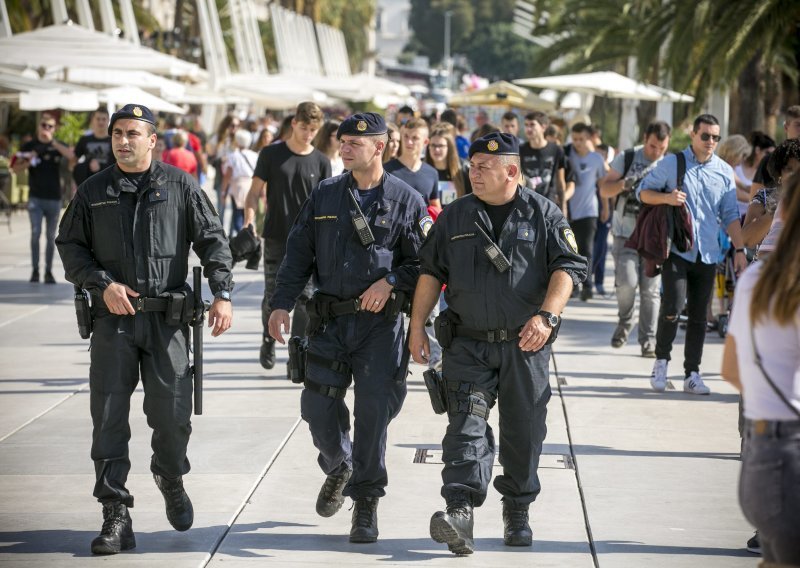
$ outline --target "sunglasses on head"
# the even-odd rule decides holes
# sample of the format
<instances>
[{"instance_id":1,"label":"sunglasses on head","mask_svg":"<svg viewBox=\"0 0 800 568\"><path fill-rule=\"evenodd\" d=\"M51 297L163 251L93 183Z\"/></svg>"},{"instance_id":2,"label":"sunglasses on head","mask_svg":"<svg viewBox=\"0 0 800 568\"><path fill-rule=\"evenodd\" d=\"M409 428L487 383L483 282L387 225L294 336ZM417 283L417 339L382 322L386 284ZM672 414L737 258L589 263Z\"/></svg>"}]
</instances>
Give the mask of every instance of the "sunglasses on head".
<instances>
[{"instance_id":1,"label":"sunglasses on head","mask_svg":"<svg viewBox=\"0 0 800 568\"><path fill-rule=\"evenodd\" d=\"M700 138L703 142L707 142L710 139L717 143L721 140L721 136L719 135L714 135L707 133L702 133L701 135L700 133Z\"/></svg>"},{"instance_id":2,"label":"sunglasses on head","mask_svg":"<svg viewBox=\"0 0 800 568\"><path fill-rule=\"evenodd\" d=\"M54 129L56 125L53 123L46 123L42 122L41 124L40 122L40 127L47 130Z\"/></svg>"}]
</instances>

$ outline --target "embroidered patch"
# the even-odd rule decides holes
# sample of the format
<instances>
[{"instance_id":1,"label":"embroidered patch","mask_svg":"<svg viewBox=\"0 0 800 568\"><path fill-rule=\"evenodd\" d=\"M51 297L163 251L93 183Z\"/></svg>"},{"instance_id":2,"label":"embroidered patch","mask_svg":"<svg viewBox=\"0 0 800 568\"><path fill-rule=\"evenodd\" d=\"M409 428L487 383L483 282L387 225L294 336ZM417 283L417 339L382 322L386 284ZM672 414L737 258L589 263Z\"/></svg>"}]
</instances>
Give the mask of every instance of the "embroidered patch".
<instances>
[{"instance_id":1,"label":"embroidered patch","mask_svg":"<svg viewBox=\"0 0 800 568\"><path fill-rule=\"evenodd\" d=\"M108 206L119 205L119 199L115 199L117 200L109 200L91 203L90 204L90 208L103 207Z\"/></svg>"},{"instance_id":2,"label":"embroidered patch","mask_svg":"<svg viewBox=\"0 0 800 568\"><path fill-rule=\"evenodd\" d=\"M428 237L427 236L433 224L433 220L430 216L426 215L426 216L419 220L419 226L424 237Z\"/></svg>"},{"instance_id":3,"label":"embroidered patch","mask_svg":"<svg viewBox=\"0 0 800 568\"><path fill-rule=\"evenodd\" d=\"M314 219L316 221L329 221L336 220L338 217L335 215L325 215L321 216L315 216Z\"/></svg>"},{"instance_id":4,"label":"embroidered patch","mask_svg":"<svg viewBox=\"0 0 800 568\"><path fill-rule=\"evenodd\" d=\"M576 240L573 231L569 228L563 228L562 233L564 238L569 245L573 252L577 254L578 252L578 248Z\"/></svg>"},{"instance_id":5,"label":"embroidered patch","mask_svg":"<svg viewBox=\"0 0 800 568\"><path fill-rule=\"evenodd\" d=\"M495 151L497 150L499 146L497 141L493 140L489 142L488 141L487 148L489 151Z\"/></svg>"},{"instance_id":6,"label":"embroidered patch","mask_svg":"<svg viewBox=\"0 0 800 568\"><path fill-rule=\"evenodd\" d=\"M142 110L137 106L136 108L135 106L132 112L137 118L142 116Z\"/></svg>"},{"instance_id":7,"label":"embroidered patch","mask_svg":"<svg viewBox=\"0 0 800 568\"><path fill-rule=\"evenodd\" d=\"M450 241L456 241L464 239L472 238L476 237L476 233L472 232L474 233L466 233L455 235L450 238Z\"/></svg>"},{"instance_id":8,"label":"embroidered patch","mask_svg":"<svg viewBox=\"0 0 800 568\"><path fill-rule=\"evenodd\" d=\"M517 240L533 241L534 233L530 227L518 227Z\"/></svg>"}]
</instances>

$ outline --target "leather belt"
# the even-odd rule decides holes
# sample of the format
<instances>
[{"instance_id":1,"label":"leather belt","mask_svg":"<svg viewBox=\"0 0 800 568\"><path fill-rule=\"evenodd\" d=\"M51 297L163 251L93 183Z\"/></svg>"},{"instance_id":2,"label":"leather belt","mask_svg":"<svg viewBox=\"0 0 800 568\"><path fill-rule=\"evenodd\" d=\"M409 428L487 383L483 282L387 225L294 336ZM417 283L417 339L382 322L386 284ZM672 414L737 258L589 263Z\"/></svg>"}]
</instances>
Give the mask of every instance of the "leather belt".
<instances>
[{"instance_id":1,"label":"leather belt","mask_svg":"<svg viewBox=\"0 0 800 568\"><path fill-rule=\"evenodd\" d=\"M168 300L165 298L154 298L142 297L132 298L128 297L132 305L137 312L164 312L167 310Z\"/></svg>"},{"instance_id":2,"label":"leather belt","mask_svg":"<svg viewBox=\"0 0 800 568\"><path fill-rule=\"evenodd\" d=\"M748 420L746 424L748 434L752 436L762 436L774 438L785 438L794 435L800 434L800 420L775 421L765 420Z\"/></svg>"}]
</instances>

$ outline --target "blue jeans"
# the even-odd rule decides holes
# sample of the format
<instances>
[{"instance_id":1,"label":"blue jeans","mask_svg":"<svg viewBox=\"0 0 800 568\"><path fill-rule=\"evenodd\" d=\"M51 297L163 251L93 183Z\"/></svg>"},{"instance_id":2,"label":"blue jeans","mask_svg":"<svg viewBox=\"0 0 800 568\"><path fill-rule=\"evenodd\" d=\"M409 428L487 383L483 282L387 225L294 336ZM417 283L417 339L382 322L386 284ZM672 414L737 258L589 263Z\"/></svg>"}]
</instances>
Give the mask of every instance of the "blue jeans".
<instances>
[{"instance_id":1,"label":"blue jeans","mask_svg":"<svg viewBox=\"0 0 800 568\"><path fill-rule=\"evenodd\" d=\"M45 271L51 271L55 247L54 243L55 239L59 216L61 211L61 200L44 199L29 197L28 209L31 226L31 263L34 270L38 271L40 255L40 240L42 228L42 220L46 218L46 234Z\"/></svg>"},{"instance_id":2,"label":"blue jeans","mask_svg":"<svg viewBox=\"0 0 800 568\"><path fill-rule=\"evenodd\" d=\"M800 492L796 491L800 483L800 421L763 423L748 421L746 428L746 436L739 487L739 501L745 517L758 531L764 562L795 566L800 565Z\"/></svg>"}]
</instances>

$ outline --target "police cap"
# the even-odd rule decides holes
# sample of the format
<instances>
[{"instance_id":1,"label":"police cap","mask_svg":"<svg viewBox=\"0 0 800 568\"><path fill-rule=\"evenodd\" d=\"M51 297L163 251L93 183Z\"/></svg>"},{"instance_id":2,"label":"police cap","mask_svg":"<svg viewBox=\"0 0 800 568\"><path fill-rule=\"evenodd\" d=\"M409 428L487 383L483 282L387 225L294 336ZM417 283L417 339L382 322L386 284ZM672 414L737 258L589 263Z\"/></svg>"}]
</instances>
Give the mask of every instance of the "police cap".
<instances>
[{"instance_id":1,"label":"police cap","mask_svg":"<svg viewBox=\"0 0 800 568\"><path fill-rule=\"evenodd\" d=\"M498 132L494 132L477 139L470 146L468 154L470 158L476 153L483 153L493 155L519 155L519 143L517 137L508 133Z\"/></svg>"},{"instance_id":2,"label":"police cap","mask_svg":"<svg viewBox=\"0 0 800 568\"><path fill-rule=\"evenodd\" d=\"M357 136L373 136L387 134L387 127L384 118L379 114L371 112L364 113L357 113L350 116L341 123L337 131L337 139L344 135Z\"/></svg>"},{"instance_id":3,"label":"police cap","mask_svg":"<svg viewBox=\"0 0 800 568\"><path fill-rule=\"evenodd\" d=\"M127 104L121 108L111 116L108 129L108 134L111 135L115 121L121 119L134 119L148 123L155 126L155 118L150 109L142 105L136 104Z\"/></svg>"}]
</instances>

